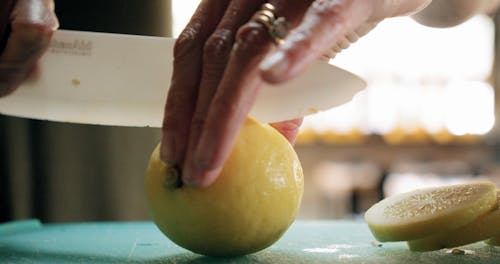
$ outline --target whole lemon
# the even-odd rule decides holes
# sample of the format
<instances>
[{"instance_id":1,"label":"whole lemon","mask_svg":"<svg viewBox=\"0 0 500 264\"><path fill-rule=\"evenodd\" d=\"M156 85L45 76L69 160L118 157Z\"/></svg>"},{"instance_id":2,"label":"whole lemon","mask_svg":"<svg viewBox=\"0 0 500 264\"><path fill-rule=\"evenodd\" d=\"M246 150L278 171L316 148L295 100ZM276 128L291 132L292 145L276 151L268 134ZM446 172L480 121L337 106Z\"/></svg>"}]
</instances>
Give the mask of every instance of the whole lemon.
<instances>
[{"instance_id":1,"label":"whole lemon","mask_svg":"<svg viewBox=\"0 0 500 264\"><path fill-rule=\"evenodd\" d=\"M146 180L146 193L153 219L158 228L171 240L180 246L197 253L212 256L234 256L252 253L270 246L282 236L294 220L299 209L303 191L303 172L298 158L293 148L287 140L273 128L248 118L240 132L232 151L216 181L207 188L197 189L182 186L176 169L167 165L160 160L158 146L153 152L148 166Z\"/></svg>"}]
</instances>

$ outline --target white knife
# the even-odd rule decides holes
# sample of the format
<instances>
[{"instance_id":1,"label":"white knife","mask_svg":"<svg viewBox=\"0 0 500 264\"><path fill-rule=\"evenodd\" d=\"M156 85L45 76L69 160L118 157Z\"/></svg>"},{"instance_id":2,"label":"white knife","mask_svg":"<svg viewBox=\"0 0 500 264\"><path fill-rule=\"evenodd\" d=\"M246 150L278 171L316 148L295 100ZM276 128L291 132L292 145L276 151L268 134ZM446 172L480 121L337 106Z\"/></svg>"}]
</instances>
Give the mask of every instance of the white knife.
<instances>
[{"instance_id":1,"label":"white knife","mask_svg":"<svg viewBox=\"0 0 500 264\"><path fill-rule=\"evenodd\" d=\"M171 38L58 30L53 37L50 47L40 61L40 74L35 78L24 83L19 89L9 96L0 99L0 114L54 121L122 126L161 127L164 106L172 72L173 47L175 40ZM353 74L324 62L316 62L303 74L291 81L279 86L265 86L261 90L250 115L262 122L275 122L304 116L328 109L347 102L359 91L366 86L364 81Z\"/></svg>"}]
</instances>

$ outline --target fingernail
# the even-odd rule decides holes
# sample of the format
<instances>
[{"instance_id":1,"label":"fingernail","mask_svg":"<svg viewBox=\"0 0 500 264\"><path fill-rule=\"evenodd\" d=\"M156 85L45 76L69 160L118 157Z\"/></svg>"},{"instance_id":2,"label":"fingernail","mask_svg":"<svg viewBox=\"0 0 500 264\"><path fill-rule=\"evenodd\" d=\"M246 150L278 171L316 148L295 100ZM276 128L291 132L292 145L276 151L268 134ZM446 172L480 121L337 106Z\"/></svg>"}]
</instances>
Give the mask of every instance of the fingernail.
<instances>
[{"instance_id":1,"label":"fingernail","mask_svg":"<svg viewBox=\"0 0 500 264\"><path fill-rule=\"evenodd\" d=\"M166 188L172 190L182 187L183 182L182 181L180 178L180 174L179 169L175 166L171 166L171 167L167 169L165 177L164 186Z\"/></svg>"},{"instance_id":2,"label":"fingernail","mask_svg":"<svg viewBox=\"0 0 500 264\"><path fill-rule=\"evenodd\" d=\"M192 187L194 188L199 187L198 178L200 178L200 174L199 170L194 169L192 166L188 166L183 170L182 177L183 185L187 186L188 187Z\"/></svg>"},{"instance_id":3,"label":"fingernail","mask_svg":"<svg viewBox=\"0 0 500 264\"><path fill-rule=\"evenodd\" d=\"M259 67L260 67L261 71L264 71L272 77L277 78L284 74L285 74L289 67L289 62L283 51L279 51L270 55L264 59L261 63Z\"/></svg>"},{"instance_id":4,"label":"fingernail","mask_svg":"<svg viewBox=\"0 0 500 264\"><path fill-rule=\"evenodd\" d=\"M219 174L219 170L204 170L196 166L191 166L186 168L183 172L183 181L184 185L191 187L198 188L205 188L211 185L215 180Z\"/></svg>"}]
</instances>

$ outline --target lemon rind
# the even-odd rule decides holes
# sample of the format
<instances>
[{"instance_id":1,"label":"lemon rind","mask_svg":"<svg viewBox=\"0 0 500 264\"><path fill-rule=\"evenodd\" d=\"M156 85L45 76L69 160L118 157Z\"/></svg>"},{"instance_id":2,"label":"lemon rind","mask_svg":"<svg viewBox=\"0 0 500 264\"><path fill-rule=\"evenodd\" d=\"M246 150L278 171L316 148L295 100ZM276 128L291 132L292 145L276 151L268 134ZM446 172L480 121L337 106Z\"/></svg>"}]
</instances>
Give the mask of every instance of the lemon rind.
<instances>
[{"instance_id":1,"label":"lemon rind","mask_svg":"<svg viewBox=\"0 0 500 264\"><path fill-rule=\"evenodd\" d=\"M496 202L496 186L490 182L475 182L464 184L416 190L411 192L392 196L385 199L370 208L365 215L365 219L372 233L378 241L384 242L389 241L404 241L420 239L433 234L455 229L465 225L473 221L480 216L485 214L495 206ZM463 187L465 185L474 186L481 189L477 196L458 206L448 208L438 213L426 215L421 217L414 217L406 219L391 219L384 215L384 208L418 193L438 191L447 188Z\"/></svg>"},{"instance_id":2,"label":"lemon rind","mask_svg":"<svg viewBox=\"0 0 500 264\"><path fill-rule=\"evenodd\" d=\"M497 202L495 208L491 211L480 217L468 224L448 232L443 232L420 239L416 240L408 241L408 247L413 251L430 251L461 246L477 242L496 236L500 235L500 209L500 191L497 191Z\"/></svg>"}]
</instances>

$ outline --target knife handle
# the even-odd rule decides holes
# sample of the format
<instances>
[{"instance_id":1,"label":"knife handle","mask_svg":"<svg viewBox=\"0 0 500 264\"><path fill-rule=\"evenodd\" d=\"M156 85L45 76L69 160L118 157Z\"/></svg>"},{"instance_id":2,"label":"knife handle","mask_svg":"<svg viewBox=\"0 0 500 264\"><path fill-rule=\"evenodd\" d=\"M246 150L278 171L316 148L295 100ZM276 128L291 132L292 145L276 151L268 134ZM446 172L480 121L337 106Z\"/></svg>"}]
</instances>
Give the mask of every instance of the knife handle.
<instances>
[{"instance_id":1,"label":"knife handle","mask_svg":"<svg viewBox=\"0 0 500 264\"><path fill-rule=\"evenodd\" d=\"M1 0L0 3L0 54L2 53L6 45L8 37L10 34L11 29L10 26L10 15L14 7L15 0Z\"/></svg>"}]
</instances>

